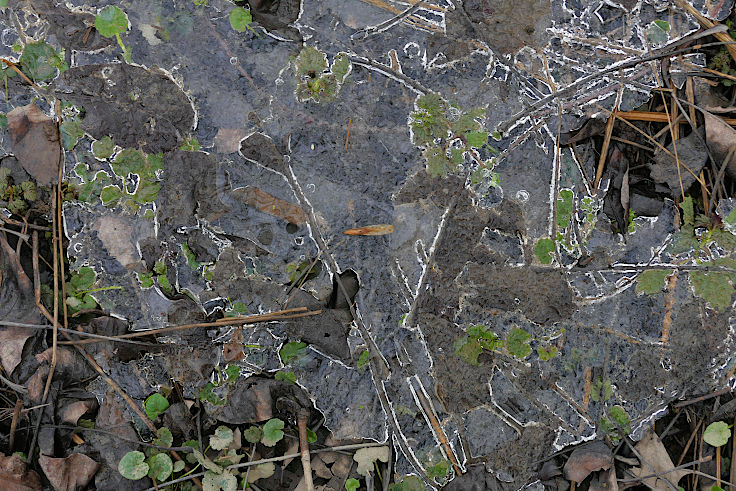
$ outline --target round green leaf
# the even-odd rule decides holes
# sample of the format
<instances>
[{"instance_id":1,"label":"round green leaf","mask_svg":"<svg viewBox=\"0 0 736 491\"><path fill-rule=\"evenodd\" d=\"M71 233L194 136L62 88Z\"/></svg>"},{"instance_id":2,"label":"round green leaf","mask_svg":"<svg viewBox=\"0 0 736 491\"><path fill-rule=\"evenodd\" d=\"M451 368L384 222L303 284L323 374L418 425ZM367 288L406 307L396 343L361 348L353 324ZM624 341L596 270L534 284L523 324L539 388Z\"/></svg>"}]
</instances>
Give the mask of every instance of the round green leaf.
<instances>
[{"instance_id":1,"label":"round green leaf","mask_svg":"<svg viewBox=\"0 0 736 491\"><path fill-rule=\"evenodd\" d=\"M281 359L284 364L288 364L302 356L307 345L302 342L289 342L284 345L279 352Z\"/></svg>"},{"instance_id":2,"label":"round green leaf","mask_svg":"<svg viewBox=\"0 0 736 491\"><path fill-rule=\"evenodd\" d=\"M704 441L714 447L720 447L726 444L730 436L730 431L728 425L722 421L711 423L706 429L704 435Z\"/></svg>"},{"instance_id":3,"label":"round green leaf","mask_svg":"<svg viewBox=\"0 0 736 491\"><path fill-rule=\"evenodd\" d=\"M555 244L553 240L549 238L542 238L537 241L534 248L534 252L537 257L542 264L551 264L553 259L553 255L555 251Z\"/></svg>"},{"instance_id":4,"label":"round green leaf","mask_svg":"<svg viewBox=\"0 0 736 491\"><path fill-rule=\"evenodd\" d=\"M119 187L114 185L110 185L103 188L100 194L101 200L104 206L114 206L119 200L122 195Z\"/></svg>"},{"instance_id":5,"label":"round green leaf","mask_svg":"<svg viewBox=\"0 0 736 491\"><path fill-rule=\"evenodd\" d=\"M394 486L394 491L425 491L425 486L421 479L416 476L412 475L408 476Z\"/></svg>"},{"instance_id":6,"label":"round green leaf","mask_svg":"<svg viewBox=\"0 0 736 491\"><path fill-rule=\"evenodd\" d=\"M151 420L155 419L169 407L169 403L162 395L158 393L154 393L145 400L144 407L145 411L147 415Z\"/></svg>"},{"instance_id":7,"label":"round green leaf","mask_svg":"<svg viewBox=\"0 0 736 491\"><path fill-rule=\"evenodd\" d=\"M243 433L244 438L250 443L256 443L260 441L263 435L263 432L260 427L255 426L251 426L246 429Z\"/></svg>"},{"instance_id":8,"label":"round green leaf","mask_svg":"<svg viewBox=\"0 0 736 491\"><path fill-rule=\"evenodd\" d=\"M263 435L261 442L265 445L271 447L275 446L276 443L282 439L284 435L283 431L281 431L284 427L284 423L281 419L273 418L266 422L263 427Z\"/></svg>"},{"instance_id":9,"label":"round green leaf","mask_svg":"<svg viewBox=\"0 0 736 491\"><path fill-rule=\"evenodd\" d=\"M163 427L157 430L157 437L154 441L156 445L167 447L171 447L173 444L173 436L170 430L166 427Z\"/></svg>"},{"instance_id":10,"label":"round green leaf","mask_svg":"<svg viewBox=\"0 0 736 491\"><path fill-rule=\"evenodd\" d=\"M226 491L237 491L237 478L229 472L226 471L219 474L209 470L205 472L205 475L202 482L204 491L217 491L221 490Z\"/></svg>"},{"instance_id":11,"label":"round green leaf","mask_svg":"<svg viewBox=\"0 0 736 491\"><path fill-rule=\"evenodd\" d=\"M150 468L148 472L148 476L158 481L164 481L170 477L173 471L173 462L167 453L159 453L150 457L147 461Z\"/></svg>"},{"instance_id":12,"label":"round green leaf","mask_svg":"<svg viewBox=\"0 0 736 491\"><path fill-rule=\"evenodd\" d=\"M531 354L532 350L529 344L530 342L530 334L521 328L513 328L508 333L505 340L506 347L509 353L514 356L521 359L525 358Z\"/></svg>"},{"instance_id":13,"label":"round green leaf","mask_svg":"<svg viewBox=\"0 0 736 491\"><path fill-rule=\"evenodd\" d=\"M128 27L128 16L117 6L110 5L103 8L95 18L95 28L103 37L113 37L118 34L125 32Z\"/></svg>"},{"instance_id":14,"label":"round green leaf","mask_svg":"<svg viewBox=\"0 0 736 491\"><path fill-rule=\"evenodd\" d=\"M180 461L174 462L173 467L173 472L180 472L184 469L185 465L185 462L182 460L178 460Z\"/></svg>"},{"instance_id":15,"label":"round green leaf","mask_svg":"<svg viewBox=\"0 0 736 491\"><path fill-rule=\"evenodd\" d=\"M354 478L349 478L345 483L345 487L346 491L355 491L359 489L360 484L358 480Z\"/></svg>"},{"instance_id":16,"label":"round green leaf","mask_svg":"<svg viewBox=\"0 0 736 491\"><path fill-rule=\"evenodd\" d=\"M94 283L96 275L94 269L88 266L82 266L77 272L73 274L70 280L70 283L73 289L77 292L88 290Z\"/></svg>"},{"instance_id":17,"label":"round green leaf","mask_svg":"<svg viewBox=\"0 0 736 491\"><path fill-rule=\"evenodd\" d=\"M127 479L136 480L143 478L148 474L149 466L145 461L145 455L139 451L130 451L120 461L118 465L118 469L121 475Z\"/></svg>"},{"instance_id":18,"label":"round green leaf","mask_svg":"<svg viewBox=\"0 0 736 491\"><path fill-rule=\"evenodd\" d=\"M233 430L225 426L219 426L215 431L214 435L210 436L210 446L215 450L221 450L227 447L232 443L233 439Z\"/></svg>"},{"instance_id":19,"label":"round green leaf","mask_svg":"<svg viewBox=\"0 0 736 491\"><path fill-rule=\"evenodd\" d=\"M96 158L104 160L110 157L114 151L115 145L111 137L107 135L102 138L92 143L92 147L91 145L92 152Z\"/></svg>"},{"instance_id":20,"label":"round green leaf","mask_svg":"<svg viewBox=\"0 0 736 491\"><path fill-rule=\"evenodd\" d=\"M31 78L35 80L46 80L54 78L57 73L57 68L66 68L63 60L52 46L44 41L35 42L27 44L22 53L19 60L24 72Z\"/></svg>"},{"instance_id":21,"label":"round green leaf","mask_svg":"<svg viewBox=\"0 0 736 491\"><path fill-rule=\"evenodd\" d=\"M229 21L232 28L239 32L243 32L249 29L252 22L252 17L250 11L241 7L237 7L230 11L229 17Z\"/></svg>"}]
</instances>

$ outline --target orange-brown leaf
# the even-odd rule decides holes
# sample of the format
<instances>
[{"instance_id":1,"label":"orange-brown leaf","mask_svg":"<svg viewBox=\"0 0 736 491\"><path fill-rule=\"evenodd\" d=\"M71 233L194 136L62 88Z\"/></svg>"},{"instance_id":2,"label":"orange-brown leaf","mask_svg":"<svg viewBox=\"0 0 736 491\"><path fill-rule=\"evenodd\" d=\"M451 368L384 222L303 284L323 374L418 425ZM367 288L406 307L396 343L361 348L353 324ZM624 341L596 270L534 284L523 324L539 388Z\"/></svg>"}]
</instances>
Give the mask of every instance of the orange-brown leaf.
<instances>
[{"instance_id":1,"label":"orange-brown leaf","mask_svg":"<svg viewBox=\"0 0 736 491\"><path fill-rule=\"evenodd\" d=\"M375 236L381 235L385 235L394 232L394 225L388 224L377 224L358 228L346 230L343 234L350 235Z\"/></svg>"}]
</instances>

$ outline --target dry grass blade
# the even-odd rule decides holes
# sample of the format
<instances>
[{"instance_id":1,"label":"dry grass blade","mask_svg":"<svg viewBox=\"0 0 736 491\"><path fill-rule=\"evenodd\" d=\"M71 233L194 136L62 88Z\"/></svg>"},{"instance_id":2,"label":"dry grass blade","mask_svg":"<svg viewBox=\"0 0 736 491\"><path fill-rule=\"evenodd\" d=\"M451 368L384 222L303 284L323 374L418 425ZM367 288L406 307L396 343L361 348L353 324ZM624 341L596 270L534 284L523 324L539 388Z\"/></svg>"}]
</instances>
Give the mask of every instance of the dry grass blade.
<instances>
[{"instance_id":1,"label":"dry grass blade","mask_svg":"<svg viewBox=\"0 0 736 491\"><path fill-rule=\"evenodd\" d=\"M594 190L597 190L600 182L607 157L613 129L616 118L617 108L614 108L610 115L606 124L604 139L593 185Z\"/></svg>"}]
</instances>

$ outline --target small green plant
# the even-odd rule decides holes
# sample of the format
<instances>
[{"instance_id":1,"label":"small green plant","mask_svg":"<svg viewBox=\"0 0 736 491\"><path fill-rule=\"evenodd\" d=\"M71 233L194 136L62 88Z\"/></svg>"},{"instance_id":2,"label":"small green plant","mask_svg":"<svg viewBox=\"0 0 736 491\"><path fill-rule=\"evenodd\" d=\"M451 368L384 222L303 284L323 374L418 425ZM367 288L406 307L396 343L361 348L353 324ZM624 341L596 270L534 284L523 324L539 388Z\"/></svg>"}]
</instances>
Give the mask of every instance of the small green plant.
<instances>
[{"instance_id":1,"label":"small green plant","mask_svg":"<svg viewBox=\"0 0 736 491\"><path fill-rule=\"evenodd\" d=\"M695 214L695 204L692 198L687 195L679 205L682 211L682 224L679 231L674 234L672 241L667 249L668 254L685 254L704 267L715 266L736 269L736 260L731 256L713 257L710 246L715 243L718 249L729 251L736 251L736 236L714 224L703 214ZM729 271L696 271L688 272L689 281L695 295L703 299L716 311L723 312L730 308L732 296L736 291L736 274ZM637 291L649 294L659 293L663 286L660 277L672 274L672 270L653 270L653 272L643 272L637 282Z\"/></svg>"},{"instance_id":2,"label":"small green plant","mask_svg":"<svg viewBox=\"0 0 736 491\"><path fill-rule=\"evenodd\" d=\"M285 381L291 383L295 383L296 381L296 376L294 372L281 370L277 372L276 372L274 376L274 380Z\"/></svg>"},{"instance_id":3,"label":"small green plant","mask_svg":"<svg viewBox=\"0 0 736 491\"><path fill-rule=\"evenodd\" d=\"M507 335L505 341L506 348L511 355L523 360L532 353L532 348L530 347L531 335L526 331L519 328L512 328Z\"/></svg>"},{"instance_id":4,"label":"small green plant","mask_svg":"<svg viewBox=\"0 0 736 491\"><path fill-rule=\"evenodd\" d=\"M238 32L244 32L248 30L257 35L257 32L250 26L253 21L250 10L240 7L235 7L230 12L228 17L231 27Z\"/></svg>"},{"instance_id":5,"label":"small green plant","mask_svg":"<svg viewBox=\"0 0 736 491\"><path fill-rule=\"evenodd\" d=\"M703 436L705 442L714 447L720 447L726 445L731 435L731 426L721 420L710 424L706 429Z\"/></svg>"},{"instance_id":6,"label":"small green plant","mask_svg":"<svg viewBox=\"0 0 736 491\"><path fill-rule=\"evenodd\" d=\"M363 370L369 365L370 359L370 353L368 349L362 351L357 362L357 367L359 370Z\"/></svg>"},{"instance_id":7,"label":"small green plant","mask_svg":"<svg viewBox=\"0 0 736 491\"><path fill-rule=\"evenodd\" d=\"M173 289L167 275L168 269L164 262L158 260L154 265L152 273L151 271L143 273L136 273L141 288L150 288L154 286L154 279L160 289L166 293L171 294Z\"/></svg>"},{"instance_id":8,"label":"small green plant","mask_svg":"<svg viewBox=\"0 0 736 491\"><path fill-rule=\"evenodd\" d=\"M298 283L303 283L319 276L322 270L322 264L319 260L312 265L312 261L302 261L298 262L291 262L286 265L286 272L289 276L289 280L288 284L295 285Z\"/></svg>"},{"instance_id":9,"label":"small green plant","mask_svg":"<svg viewBox=\"0 0 736 491\"><path fill-rule=\"evenodd\" d=\"M35 183L31 181L24 181L17 185L15 185L11 176L10 168L0 167L0 201L5 201L8 209L11 213L20 214L28 210L32 203L38 199L38 192Z\"/></svg>"},{"instance_id":10,"label":"small green plant","mask_svg":"<svg viewBox=\"0 0 736 491\"><path fill-rule=\"evenodd\" d=\"M200 400L208 402L214 405L226 405L226 400L221 398L215 391L215 390L228 384L234 383L240 375L240 368L236 365L228 365L223 372L219 366L217 366L214 374L215 378L214 381L208 383L200 390L199 395Z\"/></svg>"},{"instance_id":11,"label":"small green plant","mask_svg":"<svg viewBox=\"0 0 736 491\"><path fill-rule=\"evenodd\" d=\"M73 313L88 309L93 309L97 307L97 303L90 294L99 291L123 288L121 287L114 287L92 288L96 280L96 273L90 266L83 266L70 276L70 280L66 285L66 289L67 297L65 301L69 309Z\"/></svg>"},{"instance_id":12,"label":"small green plant","mask_svg":"<svg viewBox=\"0 0 736 491\"><path fill-rule=\"evenodd\" d=\"M306 102L311 99L315 102L329 102L335 100L342 86L352 69L352 65L346 53L342 52L337 54L328 70L327 55L314 47L308 46L303 48L299 54L293 61L293 68L297 78L297 85L295 96L299 102Z\"/></svg>"},{"instance_id":13,"label":"small green plant","mask_svg":"<svg viewBox=\"0 0 736 491\"><path fill-rule=\"evenodd\" d=\"M169 407L169 403L167 399L162 395L158 393L154 393L145 400L144 405L144 409L149 419L154 420L161 414Z\"/></svg>"},{"instance_id":14,"label":"small green plant","mask_svg":"<svg viewBox=\"0 0 736 491\"><path fill-rule=\"evenodd\" d=\"M78 163L74 170L81 183L75 184L78 197L80 201L94 204L99 199L104 206L111 207L121 206L131 213L138 213L142 208L151 209L151 205L156 199L161 186L160 172L163 166L163 154L147 154L134 149L124 149L118 153L110 164L114 173L114 177L104 171L99 171L93 175L87 168L86 164Z\"/></svg>"},{"instance_id":15,"label":"small green plant","mask_svg":"<svg viewBox=\"0 0 736 491\"><path fill-rule=\"evenodd\" d=\"M733 59L726 46L722 46L716 55L712 58L708 64L708 68L733 76L736 76L736 70L733 65ZM727 18L725 23L728 28L728 33L732 38L736 37L736 30L732 18ZM724 86L728 87L736 83L732 80L723 78L719 80Z\"/></svg>"},{"instance_id":16,"label":"small green plant","mask_svg":"<svg viewBox=\"0 0 736 491\"><path fill-rule=\"evenodd\" d=\"M505 339L502 340L485 325L474 325L467 328L466 335L458 338L454 344L455 354L471 365L480 366L478 358L482 352L500 352L519 359L526 359L532 352L531 344L532 340L528 332L520 328L512 328L506 334ZM557 347L547 345L549 338L542 338L535 341L541 344L537 348L537 352L541 361L547 361L557 356Z\"/></svg>"},{"instance_id":17,"label":"small green plant","mask_svg":"<svg viewBox=\"0 0 736 491\"><path fill-rule=\"evenodd\" d=\"M109 135L106 135L99 140L94 141L91 146L92 154L97 158L101 160L105 160L112 156L115 149L115 144L113 140Z\"/></svg>"},{"instance_id":18,"label":"small green plant","mask_svg":"<svg viewBox=\"0 0 736 491\"><path fill-rule=\"evenodd\" d=\"M555 241L549 238L540 238L536 243L534 247L534 253L537 258L541 263L546 265L551 264L554 258L555 248Z\"/></svg>"},{"instance_id":19,"label":"small green plant","mask_svg":"<svg viewBox=\"0 0 736 491\"><path fill-rule=\"evenodd\" d=\"M425 491L425 486L422 480L418 476L410 475L412 476L407 476L400 481L393 484L391 491Z\"/></svg>"},{"instance_id":20,"label":"small green plant","mask_svg":"<svg viewBox=\"0 0 736 491\"><path fill-rule=\"evenodd\" d=\"M609 380L602 380L599 376L594 382L591 387L591 391L590 395L591 399L595 402L604 401L609 401L613 394L613 388Z\"/></svg>"},{"instance_id":21,"label":"small green plant","mask_svg":"<svg viewBox=\"0 0 736 491\"><path fill-rule=\"evenodd\" d=\"M346 491L356 491L360 488L360 483L357 479L353 478L348 478L345 483L345 487Z\"/></svg>"},{"instance_id":22,"label":"small green plant","mask_svg":"<svg viewBox=\"0 0 736 491\"><path fill-rule=\"evenodd\" d=\"M612 442L618 442L621 438L621 434L627 434L631 432L630 423L631 425L631 420L624 408L619 405L615 405L608 409L608 417L602 417L600 422L601 430L608 435Z\"/></svg>"},{"instance_id":23,"label":"small green plant","mask_svg":"<svg viewBox=\"0 0 736 491\"><path fill-rule=\"evenodd\" d=\"M286 365L301 358L305 355L307 346L306 343L300 342L288 342L281 347L279 354L282 362Z\"/></svg>"},{"instance_id":24,"label":"small green plant","mask_svg":"<svg viewBox=\"0 0 736 491\"><path fill-rule=\"evenodd\" d=\"M129 63L132 61L131 53L130 49L125 46L119 35L127 31L129 23L127 15L118 7L113 5L109 5L100 10L95 19L95 29L104 37L110 38L115 37L118 44L122 50L125 61Z\"/></svg>"},{"instance_id":25,"label":"small green plant","mask_svg":"<svg viewBox=\"0 0 736 491\"><path fill-rule=\"evenodd\" d=\"M557 227L564 228L569 226L573 217L573 199L574 195L572 190L568 189L563 189L559 191L559 197L557 200L556 215Z\"/></svg>"},{"instance_id":26,"label":"small green plant","mask_svg":"<svg viewBox=\"0 0 736 491\"><path fill-rule=\"evenodd\" d=\"M200 150L200 145L196 137L191 137L186 139L184 143L179 147L180 150L185 151L196 152Z\"/></svg>"},{"instance_id":27,"label":"small green plant","mask_svg":"<svg viewBox=\"0 0 736 491\"><path fill-rule=\"evenodd\" d=\"M19 60L23 72L30 78L36 81L46 81L55 78L59 73L67 70L68 66L64 60L64 54L63 50L58 53L51 45L44 41L39 41L28 43L24 48Z\"/></svg>"},{"instance_id":28,"label":"small green plant","mask_svg":"<svg viewBox=\"0 0 736 491\"><path fill-rule=\"evenodd\" d=\"M232 302L230 306L225 310L225 317L237 317L247 315L247 307L243 302L237 301L236 302Z\"/></svg>"},{"instance_id":29,"label":"small green plant","mask_svg":"<svg viewBox=\"0 0 736 491\"><path fill-rule=\"evenodd\" d=\"M423 148L427 172L434 176L445 176L449 173L459 172L468 160L470 169L475 169L470 179L479 185L488 178L493 179L492 169L494 164L491 159L483 160L478 150L484 147L495 153L495 149L487 145L489 134L484 128L486 108L474 108L466 111L456 104L445 100L438 93L428 93L418 97L415 103L415 109L410 115L411 140L415 145Z\"/></svg>"},{"instance_id":30,"label":"small green plant","mask_svg":"<svg viewBox=\"0 0 736 491\"><path fill-rule=\"evenodd\" d=\"M454 345L455 353L461 358L471 365L479 366L478 358L484 349L488 351L494 351L502 347L503 343L495 333L491 332L487 326L481 325L474 325L467 328L467 335L457 339Z\"/></svg>"},{"instance_id":31,"label":"small green plant","mask_svg":"<svg viewBox=\"0 0 736 491\"><path fill-rule=\"evenodd\" d=\"M426 465L425 469L427 474L430 479L434 480L439 483L444 483L447 479L450 472L450 465L448 461L444 459L441 459L437 462L432 464Z\"/></svg>"}]
</instances>

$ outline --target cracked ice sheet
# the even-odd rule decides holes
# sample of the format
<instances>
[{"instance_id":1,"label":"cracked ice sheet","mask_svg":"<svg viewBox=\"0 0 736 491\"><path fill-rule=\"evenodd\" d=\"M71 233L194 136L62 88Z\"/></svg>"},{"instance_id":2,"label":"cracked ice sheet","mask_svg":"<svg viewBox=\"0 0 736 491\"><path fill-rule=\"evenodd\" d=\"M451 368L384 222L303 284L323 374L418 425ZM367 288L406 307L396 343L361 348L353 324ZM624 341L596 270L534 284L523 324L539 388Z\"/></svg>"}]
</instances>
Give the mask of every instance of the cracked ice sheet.
<instances>
[{"instance_id":1,"label":"cracked ice sheet","mask_svg":"<svg viewBox=\"0 0 736 491\"><path fill-rule=\"evenodd\" d=\"M663 300L636 296L631 287L619 287L620 274L575 272L566 277L577 297L595 299L595 304L576 299L576 311L554 328L536 325L521 314L491 315L488 304L474 304L471 296L450 296L430 314L428 291L454 288L457 276L428 276L423 290L416 290L427 267L456 268L458 276L466 263L477 266L475 252L444 247L458 254L453 264L426 265L430 246L438 235L448 203L427 203L425 195L399 204L395 195L423 169L421 152L411 144L406 122L417 95L413 89L376 71L356 66L337 100L330 104L296 103L289 58L299 51L293 43L238 35L227 26L228 2L211 0L207 9L134 1L125 6L133 26L130 37L136 62L165 67L193 99L200 118L196 136L213 157L215 189L202 220L183 220L168 238L168 251L175 253L186 231L200 229L211 236L219 259L229 245L240 249L238 266L243 276L258 274L277 283L285 282L284 263L316 255L311 234L320 233L332 246L341 240L343 230L372 223L394 223L400 227L427 215L407 241L398 230L395 236L350 239L332 252L340 269L354 268L362 283L356 300L363 319L393 369L386 386L404 440L418 450L414 456L425 467L439 445L406 381L417 375L436 409L446 435L465 441L455 446L459 458L485 456L500 478L521 484L530 474L529 469L508 469L501 460L532 445L540 451L592 437L589 423L606 414L604 404L585 403L584 376L589 371L601 379L619 380L617 399L636 420L645 419L674 396L685 393L695 379L676 382L684 368L700 362L697 376L707 379L713 375L697 354L679 360L658 346ZM665 2L555 2L548 15L531 19L539 45L508 54L486 49L483 40L447 47L436 29L463 36L460 16L452 12L453 2L436 2L447 14L430 9L417 12L431 29L422 31L403 23L358 42L350 39L355 30L391 19L392 13L356 0L345 2L305 1L298 23L308 42L333 56L341 50L382 63L466 106L487 106L489 129L513 115L517 109L550 93L551 85L538 79L551 79L557 88L692 32L697 24ZM491 206L507 200L519 205L524 223L517 249L523 250L549 232L554 169L557 107L554 102L519 124L498 147L506 152L496 168L502 185ZM287 151L294 174L319 222L316 230L301 229L293 238L276 219L250 212L215 218L218 208L233 204L227 190L252 182L292 202L296 198L280 176L212 147L216 134L246 135L255 131L267 134ZM344 437L385 438L386 419L365 373L310 350L306 368L297 370L300 381L326 415L326 425ZM533 356L529 363L500 362L495 370L468 368L469 385L478 389L469 399L454 398L442 369L460 365L449 363L460 324L484 322L500 333L518 325L532 333L552 336L564 326L567 340L558 358L543 365ZM105 286L120 285L115 273L142 260L134 243L155 233L151 224L133 222L130 217L68 209L66 218L72 231L83 229L81 224L114 221L136 240L121 251L105 245L105 235L88 231L74 239L71 255L81 262L98 262ZM562 131L579 124L579 117L612 109L621 80L612 75L594 80L560 100L566 113ZM130 290L99 293L100 303L132 320L165 324L171 301L154 289L142 294L131 285ZM613 260L639 264L650 259L650 248L638 246L662 239L669 225L664 215L648 229L639 229L625 246L599 231L590 240L611 251ZM631 109L649 97L648 89L654 86L653 72L648 66L627 69L620 109ZM686 331L699 312L684 280L676 286L675 332ZM176 260L178 286L195 294L203 311L227 292L209 294L202 279L187 274L186 265ZM151 43L137 27L159 17L168 23L175 43ZM481 227L475 237L491 250L508 243L515 234ZM706 333L707 349L722 348L729 322L723 315L709 318L718 328ZM647 37L653 20L666 19L672 27L665 40ZM641 376L642 370L657 373L662 366L668 378L661 387L653 387ZM704 333L672 338L683 350ZM419 321L405 325L401 317L413 309ZM567 184L580 192L581 178L572 173ZM354 358L364 349L357 337L351 336ZM98 61L95 55L78 54L77 63ZM270 253L253 263L255 246ZM512 59L523 67L521 74L507 69ZM278 345L279 337L263 336L258 341ZM411 463L401 460L402 472L412 472ZM325 273L315 290L330 283ZM521 431L513 425L536 422ZM119 262L109 267L106 253ZM263 367L274 368L274 357ZM579 94L589 94L581 106ZM351 138L345 150L348 124ZM324 379L337 381L327 388Z\"/></svg>"}]
</instances>

